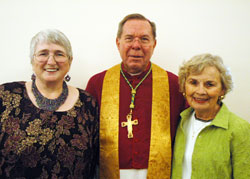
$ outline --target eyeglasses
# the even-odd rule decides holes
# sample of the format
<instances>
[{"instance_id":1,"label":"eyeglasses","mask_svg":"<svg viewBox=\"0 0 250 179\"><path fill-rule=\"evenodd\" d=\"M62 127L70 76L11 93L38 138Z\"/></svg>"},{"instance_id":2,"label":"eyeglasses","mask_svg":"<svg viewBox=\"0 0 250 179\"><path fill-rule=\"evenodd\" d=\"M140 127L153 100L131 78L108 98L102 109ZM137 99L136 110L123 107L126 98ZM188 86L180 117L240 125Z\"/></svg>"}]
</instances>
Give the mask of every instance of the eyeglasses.
<instances>
[{"instance_id":1,"label":"eyeglasses","mask_svg":"<svg viewBox=\"0 0 250 179\"><path fill-rule=\"evenodd\" d=\"M141 45L146 46L150 45L152 41L152 37L151 39L150 36L135 37L131 35L125 35L127 36L123 37L123 41L124 39L125 43L130 44L132 44L136 41L138 41Z\"/></svg>"},{"instance_id":2,"label":"eyeglasses","mask_svg":"<svg viewBox=\"0 0 250 179\"><path fill-rule=\"evenodd\" d=\"M34 55L37 61L41 62L45 62L49 60L47 59L51 58L49 57L52 56L56 62L66 62L68 60L68 56L62 52L56 52L56 53L51 55L47 52L39 52Z\"/></svg>"}]
</instances>

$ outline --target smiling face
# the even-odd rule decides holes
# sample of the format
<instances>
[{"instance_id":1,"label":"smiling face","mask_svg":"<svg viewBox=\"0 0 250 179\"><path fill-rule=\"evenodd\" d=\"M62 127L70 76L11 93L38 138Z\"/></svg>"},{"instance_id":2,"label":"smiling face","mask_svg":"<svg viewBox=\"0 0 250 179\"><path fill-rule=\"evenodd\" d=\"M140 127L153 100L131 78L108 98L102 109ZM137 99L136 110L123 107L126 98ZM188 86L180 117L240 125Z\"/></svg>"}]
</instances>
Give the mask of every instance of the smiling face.
<instances>
[{"instance_id":1,"label":"smiling face","mask_svg":"<svg viewBox=\"0 0 250 179\"><path fill-rule=\"evenodd\" d=\"M59 82L59 83L63 82L64 78L65 74L66 75L70 68L70 62L67 56L66 53L65 49L61 46L56 44L44 42L42 42L37 44L35 51L35 55L32 61L32 64L33 70L36 75L36 76L37 81L44 83L53 82ZM47 55L45 54L49 55L48 60L44 61L39 61L37 55ZM58 62L54 59L58 57L62 58L61 57L61 55L65 55L65 58L67 58L64 62Z\"/></svg>"},{"instance_id":2,"label":"smiling face","mask_svg":"<svg viewBox=\"0 0 250 179\"><path fill-rule=\"evenodd\" d=\"M140 73L144 71L149 63L151 57L153 53L154 49L156 45L156 41L154 38L152 33L152 29L148 21L144 20L132 19L133 20L129 20L124 24L123 29L123 31L121 37L116 39L116 43L122 59L122 61L126 71L133 74L138 73Z\"/></svg>"},{"instance_id":3,"label":"smiling face","mask_svg":"<svg viewBox=\"0 0 250 179\"><path fill-rule=\"evenodd\" d=\"M197 116L201 116L214 117L220 107L217 103L219 96L224 95L224 90L223 90L219 72L216 67L210 66L206 67L205 67L203 71L199 74L190 74L187 78L185 82L185 88L186 98L189 104L195 111L197 115Z\"/></svg>"}]
</instances>

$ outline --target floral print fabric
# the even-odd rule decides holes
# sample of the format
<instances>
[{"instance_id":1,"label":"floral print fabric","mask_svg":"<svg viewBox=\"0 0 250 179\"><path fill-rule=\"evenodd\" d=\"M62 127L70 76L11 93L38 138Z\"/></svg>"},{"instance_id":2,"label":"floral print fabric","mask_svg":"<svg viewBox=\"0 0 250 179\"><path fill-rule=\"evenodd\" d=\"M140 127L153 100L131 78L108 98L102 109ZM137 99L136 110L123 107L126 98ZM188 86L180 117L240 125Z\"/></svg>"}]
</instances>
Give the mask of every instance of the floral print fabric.
<instances>
[{"instance_id":1,"label":"floral print fabric","mask_svg":"<svg viewBox=\"0 0 250 179\"><path fill-rule=\"evenodd\" d=\"M39 109L33 105L28 96L25 86L25 82L13 82L0 85L0 174L0 178L28 178L32 179L39 178L68 178L73 179L86 178L90 179L94 177L95 170L98 160L98 130L98 109L96 101L87 93L79 88L79 98L73 108L68 111L60 112L52 112Z\"/></svg>"}]
</instances>

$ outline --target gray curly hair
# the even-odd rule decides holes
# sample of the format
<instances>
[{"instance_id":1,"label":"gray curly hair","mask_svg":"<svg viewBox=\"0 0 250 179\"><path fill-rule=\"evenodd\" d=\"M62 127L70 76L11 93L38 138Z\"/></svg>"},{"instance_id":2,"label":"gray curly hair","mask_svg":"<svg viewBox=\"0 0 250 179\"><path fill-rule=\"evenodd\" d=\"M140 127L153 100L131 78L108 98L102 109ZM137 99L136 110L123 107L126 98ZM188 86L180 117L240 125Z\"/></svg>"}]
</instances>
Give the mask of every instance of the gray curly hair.
<instances>
[{"instance_id":1,"label":"gray curly hair","mask_svg":"<svg viewBox=\"0 0 250 179\"><path fill-rule=\"evenodd\" d=\"M228 68L223 64L223 60L218 56L214 56L210 54L206 53L204 54L196 55L189 60L183 63L181 67L180 65L178 76L179 76L179 91L183 93L185 92L185 84L187 77L191 74L199 74L203 71L205 67L212 66L216 67L218 70L220 74L221 81L223 90L225 91L225 95L230 91L232 90L233 86L232 77L230 72Z\"/></svg>"}]
</instances>

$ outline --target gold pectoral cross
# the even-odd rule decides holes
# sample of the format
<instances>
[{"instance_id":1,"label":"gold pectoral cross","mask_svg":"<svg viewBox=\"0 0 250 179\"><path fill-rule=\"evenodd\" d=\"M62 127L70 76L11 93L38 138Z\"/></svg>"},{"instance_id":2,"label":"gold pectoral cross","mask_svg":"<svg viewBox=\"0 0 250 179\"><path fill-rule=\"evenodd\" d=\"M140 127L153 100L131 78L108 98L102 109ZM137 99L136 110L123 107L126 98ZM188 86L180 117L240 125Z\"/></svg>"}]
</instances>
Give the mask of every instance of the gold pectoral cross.
<instances>
[{"instance_id":1,"label":"gold pectoral cross","mask_svg":"<svg viewBox=\"0 0 250 179\"><path fill-rule=\"evenodd\" d=\"M133 128L132 125L138 125L138 120L137 119L132 121L132 115L133 114L129 113L126 118L127 118L127 122L122 122L121 125L122 127L126 127L127 125L128 134L128 138L133 138L133 133L132 132Z\"/></svg>"}]
</instances>

